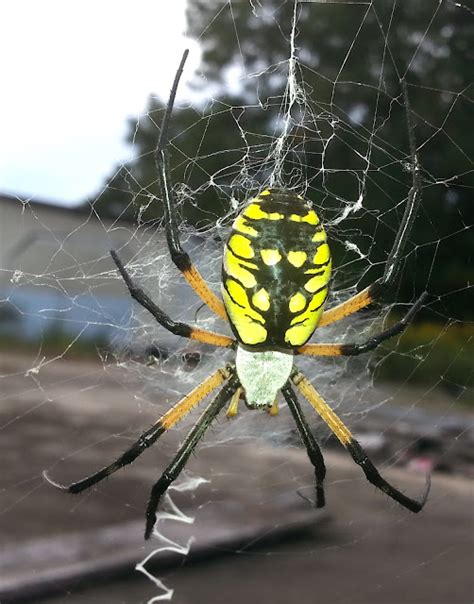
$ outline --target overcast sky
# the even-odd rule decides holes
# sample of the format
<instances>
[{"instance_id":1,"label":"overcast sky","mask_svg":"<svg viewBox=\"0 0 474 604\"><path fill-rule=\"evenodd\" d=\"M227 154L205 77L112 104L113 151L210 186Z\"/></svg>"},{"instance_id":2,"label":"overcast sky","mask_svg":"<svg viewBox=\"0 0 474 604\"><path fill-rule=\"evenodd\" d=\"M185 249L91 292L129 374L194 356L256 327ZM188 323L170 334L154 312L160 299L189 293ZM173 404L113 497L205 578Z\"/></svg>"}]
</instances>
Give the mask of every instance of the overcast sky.
<instances>
[{"instance_id":1,"label":"overcast sky","mask_svg":"<svg viewBox=\"0 0 474 604\"><path fill-rule=\"evenodd\" d=\"M0 3L2 75L0 102L0 191L70 205L96 192L117 163L128 158L131 150L124 144L127 116L136 116L145 110L148 95L153 92L166 99L180 57L185 47L192 49L186 75L191 76L199 61L199 47L185 38L185 0L83 0L79 1L49 0L8 0ZM186 84L181 87L181 97L186 95Z\"/></svg>"}]
</instances>

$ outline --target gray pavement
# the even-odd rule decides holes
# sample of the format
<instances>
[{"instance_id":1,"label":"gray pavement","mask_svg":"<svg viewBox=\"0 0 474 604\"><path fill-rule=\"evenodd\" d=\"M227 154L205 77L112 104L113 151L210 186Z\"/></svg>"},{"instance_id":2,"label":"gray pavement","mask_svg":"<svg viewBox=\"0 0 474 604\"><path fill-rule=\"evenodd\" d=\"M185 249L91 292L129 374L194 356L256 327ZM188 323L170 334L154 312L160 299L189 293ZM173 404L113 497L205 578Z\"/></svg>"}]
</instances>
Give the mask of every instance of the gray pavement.
<instances>
[{"instance_id":1,"label":"gray pavement","mask_svg":"<svg viewBox=\"0 0 474 604\"><path fill-rule=\"evenodd\" d=\"M474 556L472 504L473 498L472 486L465 479L435 478L429 503L422 514L414 516L396 508L361 481L355 469L339 456L331 455L329 460L331 479L328 491L331 520L275 543L244 547L236 551L221 550L218 556L198 563L186 562L173 569L153 569L174 591L175 604L195 604L221 602L233 604L270 602L274 604L403 604L421 603L440 604L470 604L474 596L473 569ZM115 603L126 604L144 603L160 593L148 580L137 574L109 584L87 588L73 587L58 598L45 600L44 603L93 604ZM421 485L419 479L407 477L405 472L387 472L387 476L413 492Z\"/></svg>"},{"instance_id":2,"label":"gray pavement","mask_svg":"<svg viewBox=\"0 0 474 604\"><path fill-rule=\"evenodd\" d=\"M466 604L474 600L473 485L472 480L435 474L428 504L423 512L415 516L398 507L365 482L359 469L342 453L327 452L327 504L325 521L295 493L300 486L311 488L313 475L304 451L290 447L272 446L254 439L239 444L209 445L221 435L216 428L190 464L191 473L213 479L194 491L175 495L182 510L195 517L194 524L167 523L167 535L186 543L188 537L196 537L189 556L161 562L151 569L176 591L173 600L179 604L225 601L229 604L262 602L283 603L386 603L410 602ZM10 575L34 579L45 567L57 571L66 566L66 554L81 534L88 562L101 559L108 551L98 537L105 529L123 528L121 538L111 549L127 559L117 574L104 573L105 584L77 576L49 600L40 600L40 593L26 601L35 602L95 603L116 602L128 604L144 602L160 593L150 580L132 569L159 541L145 548L140 536L148 490L183 435L169 435L134 464L83 496L73 497L56 491L42 482L41 471L47 469L61 482L81 477L115 456L157 416L157 410L140 395L139 385L117 366L105 370L101 364L63 360L43 368L39 374L24 373L33 365L30 358L0 357L0 447L3 466L0 490L0 530L3 561L14 552L20 556L8 567ZM424 478L419 474L382 466L385 476L414 497L424 489ZM37 556L24 557L26 547L50 542L51 550L36 548ZM209 537L227 531L226 539L212 541ZM281 530L297 518L292 530ZM57 544L69 543L69 549L61 550Z\"/></svg>"}]
</instances>

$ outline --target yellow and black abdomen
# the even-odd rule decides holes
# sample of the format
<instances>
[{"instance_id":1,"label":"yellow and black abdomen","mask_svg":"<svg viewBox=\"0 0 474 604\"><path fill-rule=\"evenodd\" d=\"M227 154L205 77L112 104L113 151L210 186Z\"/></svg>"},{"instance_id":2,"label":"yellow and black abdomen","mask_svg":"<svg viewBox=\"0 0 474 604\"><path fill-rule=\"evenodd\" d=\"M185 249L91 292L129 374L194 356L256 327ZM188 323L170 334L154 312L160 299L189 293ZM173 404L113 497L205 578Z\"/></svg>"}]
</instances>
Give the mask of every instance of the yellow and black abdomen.
<instances>
[{"instance_id":1,"label":"yellow and black abdomen","mask_svg":"<svg viewBox=\"0 0 474 604\"><path fill-rule=\"evenodd\" d=\"M326 234L316 214L309 203L294 193L280 189L270 189L262 192L247 204L234 222L224 253L222 284L223 299L233 331L243 345L267 348L293 348L303 345L311 336L318 324L327 295L331 269L331 260Z\"/></svg>"}]
</instances>

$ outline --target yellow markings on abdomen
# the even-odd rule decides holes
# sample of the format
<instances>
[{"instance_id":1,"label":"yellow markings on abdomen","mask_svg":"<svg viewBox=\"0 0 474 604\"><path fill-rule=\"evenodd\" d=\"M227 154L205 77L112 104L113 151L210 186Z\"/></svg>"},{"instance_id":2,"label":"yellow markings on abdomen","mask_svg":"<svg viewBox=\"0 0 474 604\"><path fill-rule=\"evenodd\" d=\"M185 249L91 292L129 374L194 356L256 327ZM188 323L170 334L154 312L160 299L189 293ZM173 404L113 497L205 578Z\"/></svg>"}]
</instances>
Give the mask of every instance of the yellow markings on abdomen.
<instances>
[{"instance_id":1,"label":"yellow markings on abdomen","mask_svg":"<svg viewBox=\"0 0 474 604\"><path fill-rule=\"evenodd\" d=\"M314 295L304 312L294 317L291 321L291 327L285 331L285 341L294 346L302 345L306 342L314 331L318 323L323 310L323 306L327 295L328 290L327 285Z\"/></svg>"},{"instance_id":2,"label":"yellow markings on abdomen","mask_svg":"<svg viewBox=\"0 0 474 604\"><path fill-rule=\"evenodd\" d=\"M330 252L326 240L326 234L316 213L308 202L294 193L280 189L266 189L250 200L233 222L233 230L225 250L223 288L224 303L233 331L242 344L295 348L304 345L313 333L321 317L327 293L331 269Z\"/></svg>"},{"instance_id":3,"label":"yellow markings on abdomen","mask_svg":"<svg viewBox=\"0 0 474 604\"><path fill-rule=\"evenodd\" d=\"M317 243L322 241L326 241L326 233L323 229L319 229L321 230L316 231L311 240L313 242Z\"/></svg>"},{"instance_id":4,"label":"yellow markings on abdomen","mask_svg":"<svg viewBox=\"0 0 474 604\"><path fill-rule=\"evenodd\" d=\"M318 291L322 287L328 283L331 271L331 261L323 268L317 272L322 273L310 278L304 286L305 290L310 293L314 293Z\"/></svg>"},{"instance_id":5,"label":"yellow markings on abdomen","mask_svg":"<svg viewBox=\"0 0 474 604\"><path fill-rule=\"evenodd\" d=\"M252 247L252 242L246 237L240 234L233 234L228 243L228 247L237 255L247 259L251 259L256 255Z\"/></svg>"},{"instance_id":6,"label":"yellow markings on abdomen","mask_svg":"<svg viewBox=\"0 0 474 604\"><path fill-rule=\"evenodd\" d=\"M305 297L302 293L298 292L297 293L293 295L290 299L289 304L289 309L291 313L296 313L302 310L306 305L306 299Z\"/></svg>"},{"instance_id":7,"label":"yellow markings on abdomen","mask_svg":"<svg viewBox=\"0 0 474 604\"><path fill-rule=\"evenodd\" d=\"M277 212L272 212L270 213L263 211L258 203L252 203L245 208L243 214L244 216L254 220L259 220L263 219L272 220L282 220L285 218L284 214Z\"/></svg>"},{"instance_id":8,"label":"yellow markings on abdomen","mask_svg":"<svg viewBox=\"0 0 474 604\"><path fill-rule=\"evenodd\" d=\"M224 269L229 276L233 277L243 285L244 287L249 288L255 287L257 283L255 276L248 268L257 269L257 266L251 263L241 260L234 255L230 250L226 250L224 258Z\"/></svg>"},{"instance_id":9,"label":"yellow markings on abdomen","mask_svg":"<svg viewBox=\"0 0 474 604\"><path fill-rule=\"evenodd\" d=\"M315 293L328 283L331 271L331 263L329 246L325 243L322 243L318 248L313 258L313 264L316 264L315 268L306 270L305 273L309 275L314 274L314 276L308 279L308 280L304 286L305 290L311 293Z\"/></svg>"},{"instance_id":10,"label":"yellow markings on abdomen","mask_svg":"<svg viewBox=\"0 0 474 604\"><path fill-rule=\"evenodd\" d=\"M252 297L252 302L254 306L265 312L270 308L270 299L267 289L262 288L256 292Z\"/></svg>"},{"instance_id":11,"label":"yellow markings on abdomen","mask_svg":"<svg viewBox=\"0 0 474 604\"><path fill-rule=\"evenodd\" d=\"M240 234L233 234L230 239L226 248L224 258L224 269L227 274L235 279L239 282L246 288L254 288L257 284L256 278L253 271L257 271L259 266L242 258L252 259L255 255L250 239Z\"/></svg>"},{"instance_id":12,"label":"yellow markings on abdomen","mask_svg":"<svg viewBox=\"0 0 474 604\"><path fill-rule=\"evenodd\" d=\"M316 213L312 210L310 210L307 214L303 216L295 214L291 214L289 217L290 222L291 221L298 222L305 222L312 225L316 225L315 226L319 224L319 219Z\"/></svg>"},{"instance_id":13,"label":"yellow markings on abdomen","mask_svg":"<svg viewBox=\"0 0 474 604\"><path fill-rule=\"evenodd\" d=\"M268 266L272 266L276 265L280 261L282 257L280 253L277 249L264 249L260 251L263 262Z\"/></svg>"},{"instance_id":14,"label":"yellow markings on abdomen","mask_svg":"<svg viewBox=\"0 0 474 604\"><path fill-rule=\"evenodd\" d=\"M249 225L248 223L242 215L239 215L236 219L233 224L233 229L243 234L250 235L251 237L255 237L258 235L258 231Z\"/></svg>"},{"instance_id":15,"label":"yellow markings on abdomen","mask_svg":"<svg viewBox=\"0 0 474 604\"><path fill-rule=\"evenodd\" d=\"M329 246L325 243L321 245L320 245L317 250L313 258L313 264L317 265L321 265L327 263L330 257L330 255Z\"/></svg>"},{"instance_id":16,"label":"yellow markings on abdomen","mask_svg":"<svg viewBox=\"0 0 474 604\"><path fill-rule=\"evenodd\" d=\"M292 319L291 326L297 324L303 321L309 320L315 315L315 311L319 310L323 303L326 297L327 293L327 287L325 287L315 295L312 298L305 312L299 315Z\"/></svg>"},{"instance_id":17,"label":"yellow markings on abdomen","mask_svg":"<svg viewBox=\"0 0 474 604\"><path fill-rule=\"evenodd\" d=\"M244 287L237 282L231 279L226 279L226 291L232 299L232 302L243 309L249 306L247 293Z\"/></svg>"},{"instance_id":18,"label":"yellow markings on abdomen","mask_svg":"<svg viewBox=\"0 0 474 604\"><path fill-rule=\"evenodd\" d=\"M291 264L297 268L301 267L305 262L307 258L307 256L306 252L302 251L289 251L287 257L290 264Z\"/></svg>"},{"instance_id":19,"label":"yellow markings on abdomen","mask_svg":"<svg viewBox=\"0 0 474 604\"><path fill-rule=\"evenodd\" d=\"M253 345L261 343L265 341L267 337L267 331L263 325L264 321L263 317L251 307L246 289L239 283L231 279L226 279L223 285L222 290L225 305L231 321L238 333L241 340L244 344Z\"/></svg>"}]
</instances>

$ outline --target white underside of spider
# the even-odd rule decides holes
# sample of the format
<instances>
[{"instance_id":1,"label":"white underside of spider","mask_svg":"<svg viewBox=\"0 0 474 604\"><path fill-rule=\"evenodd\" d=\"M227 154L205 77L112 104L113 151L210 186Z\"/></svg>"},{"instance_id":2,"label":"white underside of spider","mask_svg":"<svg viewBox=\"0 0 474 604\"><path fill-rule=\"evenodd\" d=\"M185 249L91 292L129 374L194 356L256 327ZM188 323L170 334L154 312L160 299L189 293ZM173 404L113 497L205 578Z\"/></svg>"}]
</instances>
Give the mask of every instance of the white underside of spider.
<instances>
[{"instance_id":1,"label":"white underside of spider","mask_svg":"<svg viewBox=\"0 0 474 604\"><path fill-rule=\"evenodd\" d=\"M244 390L247 405L252 408L264 408L272 406L280 390L288 381L293 366L294 356L292 352L282 352L273 350L259 351L250 351L238 345L236 357L236 369L238 377Z\"/></svg>"}]
</instances>

